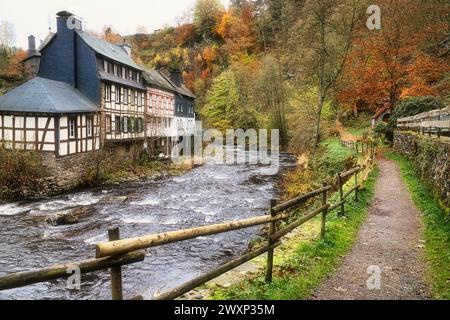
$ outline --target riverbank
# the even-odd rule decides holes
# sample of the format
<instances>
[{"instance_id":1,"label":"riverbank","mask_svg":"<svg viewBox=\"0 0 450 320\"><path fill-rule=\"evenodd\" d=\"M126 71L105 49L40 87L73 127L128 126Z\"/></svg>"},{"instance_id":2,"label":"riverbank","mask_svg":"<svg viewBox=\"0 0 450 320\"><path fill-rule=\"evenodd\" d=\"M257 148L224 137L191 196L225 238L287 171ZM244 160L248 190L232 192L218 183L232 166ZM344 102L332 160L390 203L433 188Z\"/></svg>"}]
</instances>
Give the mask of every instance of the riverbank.
<instances>
[{"instance_id":1,"label":"riverbank","mask_svg":"<svg viewBox=\"0 0 450 320\"><path fill-rule=\"evenodd\" d=\"M358 229L366 214L369 201L372 196L373 182L377 172L373 172L369 179L358 203L351 201L348 206L349 214L348 219L339 219L336 213L330 214L330 221L327 225L327 233L331 232L325 240L319 240L321 225L320 219L314 219L287 236L281 247L277 248L276 252L274 277L278 279L270 287L264 283L264 272L266 264L266 257L262 256L239 267L182 297L182 299L288 299L294 299L307 298L319 280L328 274L337 263L338 258L350 248L356 236ZM285 174L278 185L281 192L280 201L284 201L321 187L324 181L331 184L338 173L354 167L358 160L357 155L351 150L341 145L339 139L332 138L323 142L315 157L309 161L297 162L297 166ZM266 241L264 236L251 242L254 248ZM295 216L301 215L309 209L301 208L292 214ZM339 202L335 194L331 199L332 203ZM291 293L284 290L293 284ZM350 182L346 189L351 189Z\"/></svg>"},{"instance_id":2,"label":"riverbank","mask_svg":"<svg viewBox=\"0 0 450 320\"><path fill-rule=\"evenodd\" d=\"M33 151L13 151L0 149L0 161L3 165L3 170L0 171L0 204L21 201L36 201L83 190L87 188L108 186L128 182L135 182L147 180L157 180L179 175L188 171L194 167L189 161L182 164L174 164L168 159L151 159L144 155L134 160L126 159L111 161L98 157L93 158L84 163L84 167L79 173L71 174L72 166L66 170L52 168L43 156Z\"/></svg>"},{"instance_id":3,"label":"riverbank","mask_svg":"<svg viewBox=\"0 0 450 320\"><path fill-rule=\"evenodd\" d=\"M265 263L265 256L261 257L253 262L260 266L256 274L247 274L241 282L227 286L227 288L209 285L210 299L241 300L295 300L310 299L315 289L327 275L331 273L337 267L354 243L360 227L367 215L369 206L374 194L374 186L378 173L377 169L370 174L364 189L359 195L359 201L350 200L346 208L346 219L339 218L336 212L329 215L325 239L320 239L320 231L321 223L320 219L313 219L301 228L291 234L275 252L274 269L274 278L271 284L266 284L263 269ZM333 195L332 202L337 202L337 197Z\"/></svg>"}]
</instances>

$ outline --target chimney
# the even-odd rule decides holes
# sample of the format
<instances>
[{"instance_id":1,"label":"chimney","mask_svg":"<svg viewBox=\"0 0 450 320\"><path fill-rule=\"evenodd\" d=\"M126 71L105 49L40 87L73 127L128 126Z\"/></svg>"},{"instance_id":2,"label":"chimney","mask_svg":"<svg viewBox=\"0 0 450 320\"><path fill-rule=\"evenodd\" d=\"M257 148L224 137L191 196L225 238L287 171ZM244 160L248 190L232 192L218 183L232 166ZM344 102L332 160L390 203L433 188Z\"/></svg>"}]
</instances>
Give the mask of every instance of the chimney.
<instances>
[{"instance_id":1,"label":"chimney","mask_svg":"<svg viewBox=\"0 0 450 320\"><path fill-rule=\"evenodd\" d=\"M62 81L71 84L72 86L76 86L75 54L75 30L81 30L82 28L81 21L78 19L71 13L67 11L62 11L57 13L57 42L58 56L55 62L57 63L58 73L55 80Z\"/></svg>"},{"instance_id":2,"label":"chimney","mask_svg":"<svg viewBox=\"0 0 450 320\"><path fill-rule=\"evenodd\" d=\"M170 80L175 86L180 87L182 84L182 78L181 71L177 70L171 70L170 73Z\"/></svg>"},{"instance_id":3,"label":"chimney","mask_svg":"<svg viewBox=\"0 0 450 320\"><path fill-rule=\"evenodd\" d=\"M32 35L31 34L28 38L28 56L31 56L35 54L36 52L36 48L35 37Z\"/></svg>"},{"instance_id":4,"label":"chimney","mask_svg":"<svg viewBox=\"0 0 450 320\"><path fill-rule=\"evenodd\" d=\"M132 47L130 45L126 44L123 44L119 46L126 52L129 57L133 56L132 55Z\"/></svg>"}]
</instances>

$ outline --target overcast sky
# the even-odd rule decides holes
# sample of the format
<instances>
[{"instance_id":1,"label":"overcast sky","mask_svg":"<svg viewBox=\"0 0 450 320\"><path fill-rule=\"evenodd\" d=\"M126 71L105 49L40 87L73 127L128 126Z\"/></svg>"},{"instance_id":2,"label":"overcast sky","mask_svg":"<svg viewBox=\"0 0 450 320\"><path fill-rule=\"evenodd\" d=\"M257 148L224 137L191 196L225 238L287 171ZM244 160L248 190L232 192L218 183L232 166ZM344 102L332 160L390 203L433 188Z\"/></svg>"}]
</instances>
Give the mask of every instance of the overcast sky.
<instances>
[{"instance_id":1,"label":"overcast sky","mask_svg":"<svg viewBox=\"0 0 450 320\"><path fill-rule=\"evenodd\" d=\"M144 26L149 31L159 29L165 25L176 25L178 17L194 7L195 0L69 0L42 0L38 1L22 0L0 0L0 20L6 20L14 25L16 39L14 45L27 49L27 38L31 33L36 37L38 46L40 40L45 38L48 33L49 21L51 25L52 31L56 31L56 25L55 14L60 11L66 10L82 17L88 30L101 31L104 25L110 25L121 34L134 34L138 26ZM221 0L225 5L229 0Z\"/></svg>"}]
</instances>

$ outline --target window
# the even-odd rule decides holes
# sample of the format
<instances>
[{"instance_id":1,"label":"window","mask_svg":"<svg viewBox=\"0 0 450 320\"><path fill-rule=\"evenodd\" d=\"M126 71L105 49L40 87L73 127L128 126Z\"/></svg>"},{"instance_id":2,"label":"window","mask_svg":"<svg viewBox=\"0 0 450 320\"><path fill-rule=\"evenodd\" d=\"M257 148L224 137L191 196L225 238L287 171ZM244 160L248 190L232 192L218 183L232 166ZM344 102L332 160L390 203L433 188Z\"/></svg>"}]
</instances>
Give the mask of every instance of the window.
<instances>
[{"instance_id":1,"label":"window","mask_svg":"<svg viewBox=\"0 0 450 320\"><path fill-rule=\"evenodd\" d=\"M144 125L143 118L138 118L138 129L139 127L138 132L140 133L144 132Z\"/></svg>"},{"instance_id":2,"label":"window","mask_svg":"<svg viewBox=\"0 0 450 320\"><path fill-rule=\"evenodd\" d=\"M138 105L139 104L138 93L135 89L134 94L135 103L133 104Z\"/></svg>"},{"instance_id":3,"label":"window","mask_svg":"<svg viewBox=\"0 0 450 320\"><path fill-rule=\"evenodd\" d=\"M116 87L115 99L116 103L121 103L121 87L117 86Z\"/></svg>"},{"instance_id":4,"label":"window","mask_svg":"<svg viewBox=\"0 0 450 320\"><path fill-rule=\"evenodd\" d=\"M123 102L124 104L128 104L129 102L128 89L125 89L124 87L123 92L124 92L123 95Z\"/></svg>"},{"instance_id":5,"label":"window","mask_svg":"<svg viewBox=\"0 0 450 320\"><path fill-rule=\"evenodd\" d=\"M128 79L132 80L133 78L133 72L130 68L128 71Z\"/></svg>"},{"instance_id":6,"label":"window","mask_svg":"<svg viewBox=\"0 0 450 320\"><path fill-rule=\"evenodd\" d=\"M103 60L103 70L106 72L108 72L108 61L107 60Z\"/></svg>"},{"instance_id":7,"label":"window","mask_svg":"<svg viewBox=\"0 0 450 320\"><path fill-rule=\"evenodd\" d=\"M156 113L157 103L157 99L156 95L152 95L152 102L153 100L152 105L153 109L154 108L153 112Z\"/></svg>"},{"instance_id":8,"label":"window","mask_svg":"<svg viewBox=\"0 0 450 320\"><path fill-rule=\"evenodd\" d=\"M124 67L122 67L121 76L122 78L126 79L126 68Z\"/></svg>"},{"instance_id":9,"label":"window","mask_svg":"<svg viewBox=\"0 0 450 320\"><path fill-rule=\"evenodd\" d=\"M131 105L135 105L135 92L134 90L130 90L130 95L131 95L130 99L130 103Z\"/></svg>"},{"instance_id":10,"label":"window","mask_svg":"<svg viewBox=\"0 0 450 320\"><path fill-rule=\"evenodd\" d=\"M114 65L114 69L113 67L114 71L114 75L117 76L118 74L118 67L115 63Z\"/></svg>"},{"instance_id":11,"label":"window","mask_svg":"<svg viewBox=\"0 0 450 320\"><path fill-rule=\"evenodd\" d=\"M134 118L126 117L127 121L127 130L129 133L133 133L134 129L133 131L134 128L133 127Z\"/></svg>"},{"instance_id":12,"label":"window","mask_svg":"<svg viewBox=\"0 0 450 320\"><path fill-rule=\"evenodd\" d=\"M105 101L111 101L111 86L109 84L105 84Z\"/></svg>"},{"instance_id":13,"label":"window","mask_svg":"<svg viewBox=\"0 0 450 320\"><path fill-rule=\"evenodd\" d=\"M77 133L77 122L76 118L69 118L69 138L72 139L76 139Z\"/></svg>"},{"instance_id":14,"label":"window","mask_svg":"<svg viewBox=\"0 0 450 320\"><path fill-rule=\"evenodd\" d=\"M92 117L88 116L87 118L86 116L86 133L87 137L92 137L93 127L93 121Z\"/></svg>"},{"instance_id":15,"label":"window","mask_svg":"<svg viewBox=\"0 0 450 320\"><path fill-rule=\"evenodd\" d=\"M105 129L107 134L110 134L112 131L112 119L111 115L106 115L105 124Z\"/></svg>"},{"instance_id":16,"label":"window","mask_svg":"<svg viewBox=\"0 0 450 320\"><path fill-rule=\"evenodd\" d=\"M122 120L122 130L124 133L128 133L129 129L128 131L129 126L129 122L127 117L123 117Z\"/></svg>"},{"instance_id":17,"label":"window","mask_svg":"<svg viewBox=\"0 0 450 320\"><path fill-rule=\"evenodd\" d=\"M116 116L115 119L115 130L116 134L120 134L122 130L121 122L121 118L118 116Z\"/></svg>"},{"instance_id":18,"label":"window","mask_svg":"<svg viewBox=\"0 0 450 320\"><path fill-rule=\"evenodd\" d=\"M122 67L118 66L117 67L117 76L121 78L122 78Z\"/></svg>"}]
</instances>

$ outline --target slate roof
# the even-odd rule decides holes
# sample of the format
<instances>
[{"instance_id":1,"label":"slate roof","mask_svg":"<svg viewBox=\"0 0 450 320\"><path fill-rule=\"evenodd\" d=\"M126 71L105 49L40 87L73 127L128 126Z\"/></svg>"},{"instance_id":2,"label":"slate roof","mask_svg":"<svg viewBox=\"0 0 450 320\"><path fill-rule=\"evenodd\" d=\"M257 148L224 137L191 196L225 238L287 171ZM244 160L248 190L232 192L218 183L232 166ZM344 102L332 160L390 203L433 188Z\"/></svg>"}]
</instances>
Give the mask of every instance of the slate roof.
<instances>
[{"instance_id":1,"label":"slate roof","mask_svg":"<svg viewBox=\"0 0 450 320\"><path fill-rule=\"evenodd\" d=\"M143 74L144 79L148 82L146 83L152 84L165 89L175 92L177 92L175 88L159 71L153 70L146 70Z\"/></svg>"},{"instance_id":2,"label":"slate roof","mask_svg":"<svg viewBox=\"0 0 450 320\"><path fill-rule=\"evenodd\" d=\"M101 55L111 59L139 70L143 70L140 66L136 64L133 60L121 46L112 44L108 42L94 36L84 31L76 30L76 32L84 42L96 52Z\"/></svg>"},{"instance_id":3,"label":"slate roof","mask_svg":"<svg viewBox=\"0 0 450 320\"><path fill-rule=\"evenodd\" d=\"M160 72L160 73L166 80L168 82L172 85L179 94L195 99L197 97L183 84L180 85L182 86L177 86L171 81L169 77L167 77L164 73Z\"/></svg>"},{"instance_id":4,"label":"slate roof","mask_svg":"<svg viewBox=\"0 0 450 320\"><path fill-rule=\"evenodd\" d=\"M100 70L99 75L102 80L112 81L111 82L119 83L126 86L137 88L142 90L146 90L146 86L137 82L128 79L124 79L120 77L101 71Z\"/></svg>"},{"instance_id":5,"label":"slate roof","mask_svg":"<svg viewBox=\"0 0 450 320\"><path fill-rule=\"evenodd\" d=\"M0 111L19 112L46 113L60 113L64 114L73 113L81 113L96 112L100 111L96 105L87 98L79 91L67 83L37 77L14 89L3 96L0 96Z\"/></svg>"}]
</instances>

